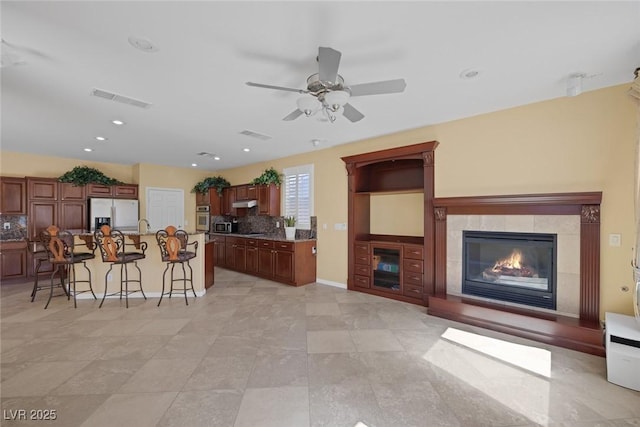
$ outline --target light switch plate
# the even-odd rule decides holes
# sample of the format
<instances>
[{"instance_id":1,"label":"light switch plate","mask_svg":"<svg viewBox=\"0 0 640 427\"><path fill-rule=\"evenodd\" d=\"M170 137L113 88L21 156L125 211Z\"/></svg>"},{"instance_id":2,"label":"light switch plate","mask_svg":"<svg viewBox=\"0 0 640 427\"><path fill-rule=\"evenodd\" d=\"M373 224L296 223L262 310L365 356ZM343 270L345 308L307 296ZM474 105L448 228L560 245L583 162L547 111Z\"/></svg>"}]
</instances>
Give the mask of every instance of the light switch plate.
<instances>
[{"instance_id":1,"label":"light switch plate","mask_svg":"<svg viewBox=\"0 0 640 427\"><path fill-rule=\"evenodd\" d=\"M3 229L5 230L9 230L11 227L11 226L10 222L5 222L3 225Z\"/></svg>"}]
</instances>

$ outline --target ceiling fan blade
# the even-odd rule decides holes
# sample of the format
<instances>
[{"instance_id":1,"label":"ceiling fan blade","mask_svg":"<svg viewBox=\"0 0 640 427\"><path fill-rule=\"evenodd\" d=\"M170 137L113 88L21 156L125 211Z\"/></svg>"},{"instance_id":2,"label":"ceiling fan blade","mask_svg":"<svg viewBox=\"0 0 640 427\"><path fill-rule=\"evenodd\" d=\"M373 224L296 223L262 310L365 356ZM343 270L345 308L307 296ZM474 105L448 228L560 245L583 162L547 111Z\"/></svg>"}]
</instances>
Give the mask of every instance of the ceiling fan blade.
<instances>
[{"instance_id":1,"label":"ceiling fan blade","mask_svg":"<svg viewBox=\"0 0 640 427\"><path fill-rule=\"evenodd\" d=\"M356 122L364 118L363 114L348 103L346 103L343 107L343 114L346 118L352 122Z\"/></svg>"},{"instance_id":2,"label":"ceiling fan blade","mask_svg":"<svg viewBox=\"0 0 640 427\"><path fill-rule=\"evenodd\" d=\"M341 52L338 51L331 48L323 47L319 47L318 64L319 62L319 81L326 82L335 83L337 79L339 65L341 57Z\"/></svg>"},{"instance_id":3,"label":"ceiling fan blade","mask_svg":"<svg viewBox=\"0 0 640 427\"><path fill-rule=\"evenodd\" d=\"M391 80L359 84L348 86L352 96L357 96L381 94L394 93L398 93L403 92L406 86L406 83L404 79L394 79L396 80Z\"/></svg>"},{"instance_id":4,"label":"ceiling fan blade","mask_svg":"<svg viewBox=\"0 0 640 427\"><path fill-rule=\"evenodd\" d=\"M301 94L308 93L308 90L290 88L278 86L270 85L263 84L250 82L246 82L246 85L254 87L264 88L271 89L287 91L299 93Z\"/></svg>"},{"instance_id":5,"label":"ceiling fan blade","mask_svg":"<svg viewBox=\"0 0 640 427\"><path fill-rule=\"evenodd\" d=\"M288 115L281 120L287 121L291 121L297 118L304 113L301 110L297 109L296 109Z\"/></svg>"}]
</instances>

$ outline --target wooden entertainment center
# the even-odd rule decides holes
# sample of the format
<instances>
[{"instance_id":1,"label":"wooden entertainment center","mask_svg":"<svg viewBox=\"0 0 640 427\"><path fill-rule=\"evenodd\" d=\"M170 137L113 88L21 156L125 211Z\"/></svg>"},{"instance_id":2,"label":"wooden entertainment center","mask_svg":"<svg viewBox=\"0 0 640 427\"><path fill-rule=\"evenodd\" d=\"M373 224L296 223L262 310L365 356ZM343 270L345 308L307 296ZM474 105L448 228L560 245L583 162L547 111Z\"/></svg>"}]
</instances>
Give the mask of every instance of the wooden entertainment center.
<instances>
[{"instance_id":1,"label":"wooden entertainment center","mask_svg":"<svg viewBox=\"0 0 640 427\"><path fill-rule=\"evenodd\" d=\"M343 157L348 175L348 289L427 306L428 296L434 294L434 234L435 226L433 205L434 191L434 151L439 142L433 141L357 155ZM371 195L392 193L422 193L424 206L424 236L404 236L371 233Z\"/></svg>"}]
</instances>

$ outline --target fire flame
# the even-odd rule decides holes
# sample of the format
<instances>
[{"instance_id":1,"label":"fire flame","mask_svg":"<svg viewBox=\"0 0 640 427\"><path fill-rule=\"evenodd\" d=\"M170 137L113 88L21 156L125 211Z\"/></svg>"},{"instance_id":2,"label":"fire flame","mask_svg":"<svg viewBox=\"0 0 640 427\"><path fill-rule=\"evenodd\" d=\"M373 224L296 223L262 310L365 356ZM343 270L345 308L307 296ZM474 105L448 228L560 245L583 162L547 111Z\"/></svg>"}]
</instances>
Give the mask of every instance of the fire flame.
<instances>
[{"instance_id":1,"label":"fire flame","mask_svg":"<svg viewBox=\"0 0 640 427\"><path fill-rule=\"evenodd\" d=\"M522 269L522 262L523 256L521 251L517 249L514 249L511 254L511 255L507 257L497 261L492 269L494 271L499 271L505 269L515 269L517 270Z\"/></svg>"}]
</instances>

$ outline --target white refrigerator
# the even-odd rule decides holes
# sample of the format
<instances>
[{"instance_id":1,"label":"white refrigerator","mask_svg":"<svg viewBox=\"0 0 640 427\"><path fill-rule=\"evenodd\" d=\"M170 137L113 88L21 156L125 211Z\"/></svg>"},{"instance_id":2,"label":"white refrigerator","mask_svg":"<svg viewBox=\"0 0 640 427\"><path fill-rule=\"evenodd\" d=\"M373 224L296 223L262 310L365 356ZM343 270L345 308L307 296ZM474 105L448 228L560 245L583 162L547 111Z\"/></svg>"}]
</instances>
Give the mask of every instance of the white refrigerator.
<instances>
[{"instance_id":1,"label":"white refrigerator","mask_svg":"<svg viewBox=\"0 0 640 427\"><path fill-rule=\"evenodd\" d=\"M110 222L111 228L128 231L137 230L139 217L139 200L102 198L91 198L89 201L89 225L91 232L95 231L96 218L109 218Z\"/></svg>"}]
</instances>

